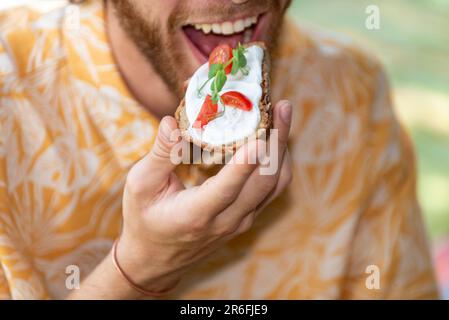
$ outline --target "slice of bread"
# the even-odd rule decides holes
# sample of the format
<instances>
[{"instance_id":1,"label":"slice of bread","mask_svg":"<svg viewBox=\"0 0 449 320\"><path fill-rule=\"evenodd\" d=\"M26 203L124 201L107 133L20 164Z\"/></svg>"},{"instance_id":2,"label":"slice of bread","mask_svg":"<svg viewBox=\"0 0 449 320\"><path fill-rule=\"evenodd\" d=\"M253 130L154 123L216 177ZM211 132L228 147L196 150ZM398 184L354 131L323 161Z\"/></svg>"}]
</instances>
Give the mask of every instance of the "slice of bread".
<instances>
[{"instance_id":1,"label":"slice of bread","mask_svg":"<svg viewBox=\"0 0 449 320\"><path fill-rule=\"evenodd\" d=\"M261 114L260 121L254 137L259 138L264 135L268 136L268 129L272 128L272 109L270 93L270 73L271 63L269 53L264 43L262 42L253 42L244 45L248 47L255 45L260 46L264 51L264 56L262 66L262 96L259 104L260 114ZM178 126L184 139L200 147L205 150L212 151L219 151L223 154L232 153L247 141L243 139L219 146L214 146L194 138L190 136L188 129L190 125L186 112L185 98L183 98L180 103L180 104L175 113L175 117L178 123ZM187 89L189 78L184 85L184 94Z\"/></svg>"}]
</instances>

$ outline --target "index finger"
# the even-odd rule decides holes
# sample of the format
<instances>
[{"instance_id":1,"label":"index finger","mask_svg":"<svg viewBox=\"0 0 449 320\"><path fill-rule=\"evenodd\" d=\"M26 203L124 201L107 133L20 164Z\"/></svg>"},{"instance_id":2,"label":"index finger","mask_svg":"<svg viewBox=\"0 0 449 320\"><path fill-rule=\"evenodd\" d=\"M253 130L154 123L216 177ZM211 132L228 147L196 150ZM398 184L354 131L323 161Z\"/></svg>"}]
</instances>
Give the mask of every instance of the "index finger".
<instances>
[{"instance_id":1,"label":"index finger","mask_svg":"<svg viewBox=\"0 0 449 320\"><path fill-rule=\"evenodd\" d=\"M205 181L198 189L200 202L197 206L207 212L211 212L214 216L218 214L234 202L248 179L258 166L252 159L256 159L258 151L265 147L265 142L260 140L252 140L245 145L238 149L231 162L227 164L214 176Z\"/></svg>"}]
</instances>

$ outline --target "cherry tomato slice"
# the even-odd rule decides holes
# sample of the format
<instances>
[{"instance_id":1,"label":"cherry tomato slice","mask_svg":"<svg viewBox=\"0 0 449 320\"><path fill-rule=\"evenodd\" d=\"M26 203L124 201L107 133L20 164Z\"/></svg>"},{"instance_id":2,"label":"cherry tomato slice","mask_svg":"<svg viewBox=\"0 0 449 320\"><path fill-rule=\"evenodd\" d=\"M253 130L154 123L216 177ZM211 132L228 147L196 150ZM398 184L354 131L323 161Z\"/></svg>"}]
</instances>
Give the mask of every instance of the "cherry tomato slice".
<instances>
[{"instance_id":1,"label":"cherry tomato slice","mask_svg":"<svg viewBox=\"0 0 449 320\"><path fill-rule=\"evenodd\" d=\"M221 98L225 106L229 106L237 108L246 111L250 111L252 108L252 104L251 102L246 96L239 92L235 91L230 91L221 95Z\"/></svg>"},{"instance_id":2,"label":"cherry tomato slice","mask_svg":"<svg viewBox=\"0 0 449 320\"><path fill-rule=\"evenodd\" d=\"M217 113L218 109L218 104L213 102L210 95L207 95L196 120L193 124L192 127L200 129L207 125L210 121L214 119Z\"/></svg>"},{"instance_id":3,"label":"cherry tomato slice","mask_svg":"<svg viewBox=\"0 0 449 320\"><path fill-rule=\"evenodd\" d=\"M218 46L211 52L211 53L209 57L209 67L213 64L226 64L233 56L232 51L232 47L227 44L222 44ZM230 74L232 69L232 63L231 63L226 67L225 72L226 74Z\"/></svg>"}]
</instances>

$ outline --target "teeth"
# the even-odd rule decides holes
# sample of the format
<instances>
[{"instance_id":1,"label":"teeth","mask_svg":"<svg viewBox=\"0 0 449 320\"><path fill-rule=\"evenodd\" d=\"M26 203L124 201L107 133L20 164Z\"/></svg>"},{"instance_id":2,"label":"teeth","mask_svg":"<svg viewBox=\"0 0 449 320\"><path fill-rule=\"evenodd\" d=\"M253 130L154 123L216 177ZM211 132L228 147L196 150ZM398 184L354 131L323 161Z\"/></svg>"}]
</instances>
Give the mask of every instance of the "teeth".
<instances>
[{"instance_id":1,"label":"teeth","mask_svg":"<svg viewBox=\"0 0 449 320\"><path fill-rule=\"evenodd\" d=\"M197 30L201 30L203 33L208 34L212 32L215 34L231 35L235 33L239 33L250 27L258 22L258 16L249 17L244 19L240 19L232 22L230 21L226 21L221 23L205 24L194 24L193 27Z\"/></svg>"},{"instance_id":2,"label":"teeth","mask_svg":"<svg viewBox=\"0 0 449 320\"><path fill-rule=\"evenodd\" d=\"M207 34L209 34L211 32L212 28L213 27L209 24L202 24L201 27L202 31Z\"/></svg>"},{"instance_id":3,"label":"teeth","mask_svg":"<svg viewBox=\"0 0 449 320\"><path fill-rule=\"evenodd\" d=\"M220 34L222 34L221 27L221 25L217 23L213 23L215 24L212 24L212 29L213 33Z\"/></svg>"},{"instance_id":4,"label":"teeth","mask_svg":"<svg viewBox=\"0 0 449 320\"><path fill-rule=\"evenodd\" d=\"M246 18L244 21L245 28L250 27L252 24L252 20L253 22L252 18Z\"/></svg>"},{"instance_id":5,"label":"teeth","mask_svg":"<svg viewBox=\"0 0 449 320\"><path fill-rule=\"evenodd\" d=\"M223 22L221 26L221 30L224 35L229 35L234 33L234 30L233 23L229 22Z\"/></svg>"},{"instance_id":6,"label":"teeth","mask_svg":"<svg viewBox=\"0 0 449 320\"><path fill-rule=\"evenodd\" d=\"M244 21L242 20L238 20L234 22L234 32L242 32L245 28Z\"/></svg>"}]
</instances>

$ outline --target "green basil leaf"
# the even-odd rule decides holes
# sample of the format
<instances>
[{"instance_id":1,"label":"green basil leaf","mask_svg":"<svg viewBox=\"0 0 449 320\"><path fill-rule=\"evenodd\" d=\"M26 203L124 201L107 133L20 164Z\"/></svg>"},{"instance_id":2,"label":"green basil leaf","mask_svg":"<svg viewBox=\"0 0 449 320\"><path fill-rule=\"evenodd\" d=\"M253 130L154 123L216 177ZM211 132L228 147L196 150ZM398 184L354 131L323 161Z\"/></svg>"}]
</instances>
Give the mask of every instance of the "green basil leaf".
<instances>
[{"instance_id":1,"label":"green basil leaf","mask_svg":"<svg viewBox=\"0 0 449 320\"><path fill-rule=\"evenodd\" d=\"M213 78L222 67L222 65L220 64L212 64L209 69L208 77L209 79Z\"/></svg>"},{"instance_id":2,"label":"green basil leaf","mask_svg":"<svg viewBox=\"0 0 449 320\"><path fill-rule=\"evenodd\" d=\"M233 49L232 51L233 59L236 59L238 55L239 50L237 49Z\"/></svg>"},{"instance_id":3,"label":"green basil leaf","mask_svg":"<svg viewBox=\"0 0 449 320\"><path fill-rule=\"evenodd\" d=\"M247 64L247 60L243 52L241 51L240 50L238 57L239 62L239 66L242 68L246 66Z\"/></svg>"},{"instance_id":4,"label":"green basil leaf","mask_svg":"<svg viewBox=\"0 0 449 320\"><path fill-rule=\"evenodd\" d=\"M232 75L236 75L238 72L240 67L239 66L238 59L234 57L233 56L233 60L231 72Z\"/></svg>"},{"instance_id":5,"label":"green basil leaf","mask_svg":"<svg viewBox=\"0 0 449 320\"><path fill-rule=\"evenodd\" d=\"M224 86L226 82L227 78L225 73L224 70L219 70L217 73L217 74L214 81L215 83L215 87L217 92L220 92Z\"/></svg>"}]
</instances>

